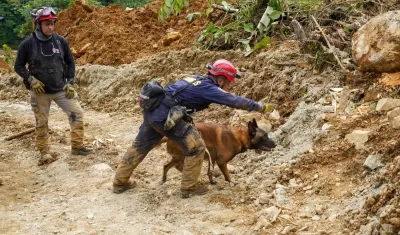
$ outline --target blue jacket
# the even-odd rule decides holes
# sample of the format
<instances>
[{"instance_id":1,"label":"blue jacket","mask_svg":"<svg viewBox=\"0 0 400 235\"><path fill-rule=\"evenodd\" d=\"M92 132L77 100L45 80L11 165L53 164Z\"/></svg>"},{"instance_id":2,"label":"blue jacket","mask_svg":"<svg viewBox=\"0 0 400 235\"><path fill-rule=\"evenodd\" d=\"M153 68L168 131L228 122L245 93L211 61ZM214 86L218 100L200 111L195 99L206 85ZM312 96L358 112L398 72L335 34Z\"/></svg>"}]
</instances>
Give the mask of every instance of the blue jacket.
<instances>
[{"instance_id":1,"label":"blue jacket","mask_svg":"<svg viewBox=\"0 0 400 235\"><path fill-rule=\"evenodd\" d=\"M228 106L232 108L252 111L256 111L260 109L260 105L256 102L250 99L232 94L221 89L217 83L208 76L193 75L185 77L173 84L166 87L165 91L171 94L182 86L186 86L188 83L192 83L173 97L179 101L179 105L185 106L189 109L194 109L198 111L208 108L211 103L215 103ZM161 101L161 105L157 108L150 112L145 113L145 118L149 118L153 121L164 121L167 117L169 109L167 101L166 102L165 98Z\"/></svg>"}]
</instances>

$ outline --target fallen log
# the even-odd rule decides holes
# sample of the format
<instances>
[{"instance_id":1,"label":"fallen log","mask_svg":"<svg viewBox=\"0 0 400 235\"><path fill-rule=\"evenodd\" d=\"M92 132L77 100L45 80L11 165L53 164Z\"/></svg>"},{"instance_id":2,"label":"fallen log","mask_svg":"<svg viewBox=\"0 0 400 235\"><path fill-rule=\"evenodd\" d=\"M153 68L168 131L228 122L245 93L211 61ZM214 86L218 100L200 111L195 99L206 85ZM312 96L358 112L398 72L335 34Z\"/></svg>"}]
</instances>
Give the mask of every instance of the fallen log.
<instances>
[{"instance_id":1,"label":"fallen log","mask_svg":"<svg viewBox=\"0 0 400 235\"><path fill-rule=\"evenodd\" d=\"M33 127L28 129L13 135L6 137L4 140L8 141L19 137L23 136L27 134L29 134L35 131L35 129L37 128Z\"/></svg>"}]
</instances>

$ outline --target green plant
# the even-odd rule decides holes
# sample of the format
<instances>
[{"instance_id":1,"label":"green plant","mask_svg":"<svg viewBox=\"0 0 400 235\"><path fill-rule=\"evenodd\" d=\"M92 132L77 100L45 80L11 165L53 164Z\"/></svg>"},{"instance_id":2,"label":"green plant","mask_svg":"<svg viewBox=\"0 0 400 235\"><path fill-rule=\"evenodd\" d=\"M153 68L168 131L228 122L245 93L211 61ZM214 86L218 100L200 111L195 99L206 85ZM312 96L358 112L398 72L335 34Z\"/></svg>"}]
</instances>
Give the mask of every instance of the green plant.
<instances>
[{"instance_id":1,"label":"green plant","mask_svg":"<svg viewBox=\"0 0 400 235\"><path fill-rule=\"evenodd\" d=\"M227 34L230 29L230 25L222 26L217 26L215 25L211 22L202 32L200 36L197 41L203 44L203 49L209 48L210 47L222 36L226 36L230 37L232 35L228 34ZM225 38L225 43L230 42L230 39Z\"/></svg>"},{"instance_id":2,"label":"green plant","mask_svg":"<svg viewBox=\"0 0 400 235\"><path fill-rule=\"evenodd\" d=\"M196 18L201 16L205 14L201 12L193 12L195 13L191 13L187 15L186 19L190 22L191 22Z\"/></svg>"},{"instance_id":3,"label":"green plant","mask_svg":"<svg viewBox=\"0 0 400 235\"><path fill-rule=\"evenodd\" d=\"M2 46L3 52L3 56L5 61L9 64L11 68L13 68L15 63L16 57L11 47L10 48L7 44L3 44Z\"/></svg>"},{"instance_id":4,"label":"green plant","mask_svg":"<svg viewBox=\"0 0 400 235\"><path fill-rule=\"evenodd\" d=\"M279 10L275 10L273 7L269 6L268 6L265 11L262 17L257 26L257 28L261 34L268 33L274 25L274 21L280 18L282 14Z\"/></svg>"},{"instance_id":5,"label":"green plant","mask_svg":"<svg viewBox=\"0 0 400 235\"><path fill-rule=\"evenodd\" d=\"M159 10L158 17L159 21L163 22L164 21L171 15L173 14L176 15L180 14L181 10L188 7L189 5L189 0L165 0L164 4L163 5Z\"/></svg>"}]
</instances>

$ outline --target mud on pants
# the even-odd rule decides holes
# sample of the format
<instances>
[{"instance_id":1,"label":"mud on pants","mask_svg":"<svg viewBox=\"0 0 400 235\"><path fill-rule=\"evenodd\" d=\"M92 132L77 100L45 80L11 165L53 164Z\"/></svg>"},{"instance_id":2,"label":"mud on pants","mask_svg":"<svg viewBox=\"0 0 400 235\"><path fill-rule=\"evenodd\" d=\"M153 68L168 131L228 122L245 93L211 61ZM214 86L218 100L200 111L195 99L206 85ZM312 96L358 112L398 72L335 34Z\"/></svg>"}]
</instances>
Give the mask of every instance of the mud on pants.
<instances>
[{"instance_id":1,"label":"mud on pants","mask_svg":"<svg viewBox=\"0 0 400 235\"><path fill-rule=\"evenodd\" d=\"M185 163L182 176L182 181L181 190L187 190L196 185L199 178L205 150L205 144L199 133L195 127L186 121L179 120L173 128L169 130L164 130L164 122L152 122L146 119L145 119L140 127L139 132L131 146L128 148L118 166L113 183L114 186L121 186L126 185L134 170L143 160L146 156L154 147L158 145L163 136L165 136L179 144L183 148L185 155L188 158L196 159L196 161L189 161L189 165Z\"/></svg>"},{"instance_id":2,"label":"mud on pants","mask_svg":"<svg viewBox=\"0 0 400 235\"><path fill-rule=\"evenodd\" d=\"M49 94L45 93L39 95L32 91L30 91L31 99L31 106L35 116L36 124L36 146L38 150L42 153L46 153L50 151L49 140L49 136L48 121L51 103L53 100L67 115L69 120L71 131L71 147L77 149L82 148L83 144L84 135L83 114L83 110L78 102L76 97L72 99L67 99L65 96L65 90L54 94Z\"/></svg>"}]
</instances>

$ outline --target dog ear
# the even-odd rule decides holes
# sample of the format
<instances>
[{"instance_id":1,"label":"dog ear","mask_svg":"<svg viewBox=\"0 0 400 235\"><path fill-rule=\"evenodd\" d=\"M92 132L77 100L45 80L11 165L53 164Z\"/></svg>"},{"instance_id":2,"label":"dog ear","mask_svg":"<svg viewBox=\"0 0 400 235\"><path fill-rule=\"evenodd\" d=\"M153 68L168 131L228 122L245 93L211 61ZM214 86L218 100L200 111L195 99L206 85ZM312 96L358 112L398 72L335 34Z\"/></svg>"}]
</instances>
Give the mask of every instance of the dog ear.
<instances>
[{"instance_id":1,"label":"dog ear","mask_svg":"<svg viewBox=\"0 0 400 235\"><path fill-rule=\"evenodd\" d=\"M258 128L258 125L254 117L253 119L253 123L254 127Z\"/></svg>"},{"instance_id":2,"label":"dog ear","mask_svg":"<svg viewBox=\"0 0 400 235\"><path fill-rule=\"evenodd\" d=\"M254 126L254 123L249 121L248 123L248 127L249 135L252 137L256 135L256 126Z\"/></svg>"}]
</instances>

